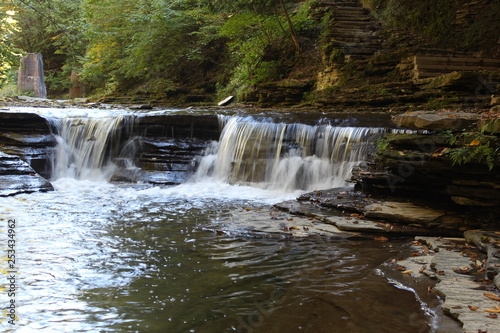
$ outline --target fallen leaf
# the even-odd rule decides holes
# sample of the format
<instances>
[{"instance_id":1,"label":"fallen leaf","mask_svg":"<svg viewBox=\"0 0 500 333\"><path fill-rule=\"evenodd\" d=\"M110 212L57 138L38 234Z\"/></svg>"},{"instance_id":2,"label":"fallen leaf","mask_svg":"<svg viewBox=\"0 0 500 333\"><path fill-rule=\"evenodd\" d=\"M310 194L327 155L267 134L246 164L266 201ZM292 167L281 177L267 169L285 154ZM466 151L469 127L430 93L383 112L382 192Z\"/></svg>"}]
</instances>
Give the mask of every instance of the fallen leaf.
<instances>
[{"instance_id":1,"label":"fallen leaf","mask_svg":"<svg viewBox=\"0 0 500 333\"><path fill-rule=\"evenodd\" d=\"M293 221L293 218L287 218L288 221Z\"/></svg>"},{"instance_id":2,"label":"fallen leaf","mask_svg":"<svg viewBox=\"0 0 500 333\"><path fill-rule=\"evenodd\" d=\"M468 308L472 311L475 311L479 309L479 307L470 306L469 304Z\"/></svg>"},{"instance_id":3,"label":"fallen leaf","mask_svg":"<svg viewBox=\"0 0 500 333\"><path fill-rule=\"evenodd\" d=\"M476 146L480 144L481 143L480 140L474 139L476 140L474 140L468 145L472 146Z\"/></svg>"},{"instance_id":4,"label":"fallen leaf","mask_svg":"<svg viewBox=\"0 0 500 333\"><path fill-rule=\"evenodd\" d=\"M446 147L444 147L437 149L432 155L433 157L437 157L441 156L450 149Z\"/></svg>"},{"instance_id":5,"label":"fallen leaf","mask_svg":"<svg viewBox=\"0 0 500 333\"><path fill-rule=\"evenodd\" d=\"M500 309L486 309L483 311L490 313L500 313Z\"/></svg>"},{"instance_id":6,"label":"fallen leaf","mask_svg":"<svg viewBox=\"0 0 500 333\"><path fill-rule=\"evenodd\" d=\"M491 313L487 315L487 317L493 319L497 319L498 317L499 316L495 313Z\"/></svg>"},{"instance_id":7,"label":"fallen leaf","mask_svg":"<svg viewBox=\"0 0 500 333\"><path fill-rule=\"evenodd\" d=\"M382 242L385 242L389 240L388 238L383 236L378 236L380 237L375 237L374 240Z\"/></svg>"},{"instance_id":8,"label":"fallen leaf","mask_svg":"<svg viewBox=\"0 0 500 333\"><path fill-rule=\"evenodd\" d=\"M298 227L292 226L288 228L290 229L288 230L300 230Z\"/></svg>"},{"instance_id":9,"label":"fallen leaf","mask_svg":"<svg viewBox=\"0 0 500 333\"><path fill-rule=\"evenodd\" d=\"M499 296L495 294L487 293L482 294L490 299L497 301L500 301L500 296Z\"/></svg>"},{"instance_id":10,"label":"fallen leaf","mask_svg":"<svg viewBox=\"0 0 500 333\"><path fill-rule=\"evenodd\" d=\"M462 306L452 306L451 309L462 309Z\"/></svg>"},{"instance_id":11,"label":"fallen leaf","mask_svg":"<svg viewBox=\"0 0 500 333\"><path fill-rule=\"evenodd\" d=\"M426 270L427 266L427 265L423 265L419 271L419 273L422 273Z\"/></svg>"},{"instance_id":12,"label":"fallen leaf","mask_svg":"<svg viewBox=\"0 0 500 333\"><path fill-rule=\"evenodd\" d=\"M442 271L437 271L437 274L440 275L445 275L445 272L441 270Z\"/></svg>"},{"instance_id":13,"label":"fallen leaf","mask_svg":"<svg viewBox=\"0 0 500 333\"><path fill-rule=\"evenodd\" d=\"M407 271L403 271L402 274L410 274L414 272L411 270L405 270Z\"/></svg>"},{"instance_id":14,"label":"fallen leaf","mask_svg":"<svg viewBox=\"0 0 500 333\"><path fill-rule=\"evenodd\" d=\"M457 269L458 268L453 268L453 271L458 274L467 274L471 272L469 271L471 271L469 267L463 266L465 267L461 267Z\"/></svg>"}]
</instances>

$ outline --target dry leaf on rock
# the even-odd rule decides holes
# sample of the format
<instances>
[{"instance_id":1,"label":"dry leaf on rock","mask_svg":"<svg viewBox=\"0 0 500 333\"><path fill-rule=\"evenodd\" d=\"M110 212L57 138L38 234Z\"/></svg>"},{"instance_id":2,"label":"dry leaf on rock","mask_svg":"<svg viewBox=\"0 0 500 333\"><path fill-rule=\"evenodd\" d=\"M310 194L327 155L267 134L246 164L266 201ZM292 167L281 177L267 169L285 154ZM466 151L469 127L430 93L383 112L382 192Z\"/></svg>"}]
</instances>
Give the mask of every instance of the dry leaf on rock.
<instances>
[{"instance_id":1,"label":"dry leaf on rock","mask_svg":"<svg viewBox=\"0 0 500 333\"><path fill-rule=\"evenodd\" d=\"M495 294L487 293L482 294L490 299L497 301L500 301L500 296L499 296Z\"/></svg>"},{"instance_id":2,"label":"dry leaf on rock","mask_svg":"<svg viewBox=\"0 0 500 333\"><path fill-rule=\"evenodd\" d=\"M483 311L490 313L500 313L500 307L496 306L492 309L486 309Z\"/></svg>"}]
</instances>

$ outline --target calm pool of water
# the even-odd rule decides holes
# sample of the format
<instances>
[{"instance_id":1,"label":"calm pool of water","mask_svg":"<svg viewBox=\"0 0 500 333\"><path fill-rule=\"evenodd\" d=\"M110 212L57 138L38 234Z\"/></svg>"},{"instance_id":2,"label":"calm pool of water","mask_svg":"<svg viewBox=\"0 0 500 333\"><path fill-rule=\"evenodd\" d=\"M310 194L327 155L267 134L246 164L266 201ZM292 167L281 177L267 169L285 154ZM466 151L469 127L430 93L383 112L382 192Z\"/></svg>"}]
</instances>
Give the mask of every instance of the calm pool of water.
<instances>
[{"instance_id":1,"label":"calm pool of water","mask_svg":"<svg viewBox=\"0 0 500 333\"><path fill-rule=\"evenodd\" d=\"M294 332L439 332L439 328L430 328L431 318L424 311L412 292L395 287L376 271L383 261L398 255L401 243L339 240L325 238L295 239L256 237L246 234L228 236L213 232L233 208L261 206L296 196L274 192L220 184L188 184L164 189L114 185L109 183L60 179L54 183L56 191L0 199L0 250L4 259L7 254L7 219L16 219L17 287L16 300L18 319L14 327L4 320L0 325L5 331L30 332ZM0 293L0 301L6 306L9 300L5 291Z\"/></svg>"}]
</instances>

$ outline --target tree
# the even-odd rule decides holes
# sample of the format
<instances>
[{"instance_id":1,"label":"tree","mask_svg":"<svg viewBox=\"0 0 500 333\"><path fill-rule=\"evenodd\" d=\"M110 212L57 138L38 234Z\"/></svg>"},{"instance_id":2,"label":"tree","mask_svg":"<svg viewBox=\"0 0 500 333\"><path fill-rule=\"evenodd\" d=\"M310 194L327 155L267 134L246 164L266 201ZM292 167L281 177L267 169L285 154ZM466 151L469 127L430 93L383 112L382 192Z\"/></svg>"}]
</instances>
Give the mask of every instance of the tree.
<instances>
[{"instance_id":1,"label":"tree","mask_svg":"<svg viewBox=\"0 0 500 333\"><path fill-rule=\"evenodd\" d=\"M126 87L140 91L157 94L163 94L179 88L188 79L195 68L199 68L201 63L207 62L206 54L210 54L212 42L218 38L218 33L212 29L213 15L206 12L193 1L140 0L136 1L128 0L118 2L111 0L86 0L87 21L90 27L87 31L90 42L84 66L84 75L88 81L99 87L104 92L111 93L119 87ZM192 80L192 84L197 85L196 80Z\"/></svg>"},{"instance_id":2,"label":"tree","mask_svg":"<svg viewBox=\"0 0 500 333\"><path fill-rule=\"evenodd\" d=\"M62 92L67 90L69 82L70 71L79 65L81 59L84 54L87 42L84 38L85 23L82 18L81 0L74 0L70 1L62 0L41 1L37 0L12 0L11 3L19 29L11 36L10 41L17 48L27 53L39 53L43 55L48 89L54 92Z\"/></svg>"},{"instance_id":3,"label":"tree","mask_svg":"<svg viewBox=\"0 0 500 333\"><path fill-rule=\"evenodd\" d=\"M8 73L11 68L15 63L18 58L16 55L16 50L11 41L11 37L16 31L15 20L14 22L12 8L7 2L4 5L0 7L0 87L7 82Z\"/></svg>"}]
</instances>

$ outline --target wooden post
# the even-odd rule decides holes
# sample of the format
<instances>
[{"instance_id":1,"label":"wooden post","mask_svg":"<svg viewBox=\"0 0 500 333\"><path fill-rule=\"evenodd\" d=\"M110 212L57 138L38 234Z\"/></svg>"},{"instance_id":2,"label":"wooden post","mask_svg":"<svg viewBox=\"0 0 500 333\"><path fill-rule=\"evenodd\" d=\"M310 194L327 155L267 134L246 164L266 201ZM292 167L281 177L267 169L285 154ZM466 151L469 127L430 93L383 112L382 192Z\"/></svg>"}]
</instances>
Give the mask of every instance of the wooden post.
<instances>
[{"instance_id":1,"label":"wooden post","mask_svg":"<svg viewBox=\"0 0 500 333\"><path fill-rule=\"evenodd\" d=\"M31 53L21 58L21 64L18 73L18 90L22 93L33 93L35 97L43 98L47 97L45 84L44 77L42 55L37 53Z\"/></svg>"}]
</instances>

